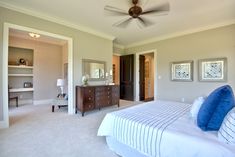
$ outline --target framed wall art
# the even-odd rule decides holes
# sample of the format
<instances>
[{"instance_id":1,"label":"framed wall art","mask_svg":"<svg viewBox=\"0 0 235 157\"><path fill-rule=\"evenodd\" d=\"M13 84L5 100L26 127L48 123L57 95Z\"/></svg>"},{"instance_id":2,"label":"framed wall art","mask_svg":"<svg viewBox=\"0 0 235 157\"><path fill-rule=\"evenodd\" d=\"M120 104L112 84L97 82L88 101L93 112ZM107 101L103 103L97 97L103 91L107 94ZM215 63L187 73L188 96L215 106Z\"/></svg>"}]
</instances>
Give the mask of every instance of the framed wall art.
<instances>
[{"instance_id":1,"label":"framed wall art","mask_svg":"<svg viewBox=\"0 0 235 157\"><path fill-rule=\"evenodd\" d=\"M223 82L227 81L227 58L215 58L211 59L205 59L199 60L199 81L217 82Z\"/></svg>"},{"instance_id":2,"label":"framed wall art","mask_svg":"<svg viewBox=\"0 0 235 157\"><path fill-rule=\"evenodd\" d=\"M181 61L179 62L172 62L171 65L171 80L174 81L193 81L193 61Z\"/></svg>"}]
</instances>

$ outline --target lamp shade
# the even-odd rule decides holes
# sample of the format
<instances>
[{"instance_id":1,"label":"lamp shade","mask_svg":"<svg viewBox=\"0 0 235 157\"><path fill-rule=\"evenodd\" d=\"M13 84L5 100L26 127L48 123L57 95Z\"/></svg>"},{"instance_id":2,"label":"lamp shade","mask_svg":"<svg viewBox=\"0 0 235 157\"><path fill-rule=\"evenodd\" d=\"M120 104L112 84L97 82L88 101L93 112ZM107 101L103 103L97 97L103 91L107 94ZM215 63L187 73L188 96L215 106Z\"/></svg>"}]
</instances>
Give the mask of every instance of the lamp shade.
<instances>
[{"instance_id":1,"label":"lamp shade","mask_svg":"<svg viewBox=\"0 0 235 157\"><path fill-rule=\"evenodd\" d=\"M65 80L63 79L57 79L57 86L61 86L60 87L65 85Z\"/></svg>"}]
</instances>

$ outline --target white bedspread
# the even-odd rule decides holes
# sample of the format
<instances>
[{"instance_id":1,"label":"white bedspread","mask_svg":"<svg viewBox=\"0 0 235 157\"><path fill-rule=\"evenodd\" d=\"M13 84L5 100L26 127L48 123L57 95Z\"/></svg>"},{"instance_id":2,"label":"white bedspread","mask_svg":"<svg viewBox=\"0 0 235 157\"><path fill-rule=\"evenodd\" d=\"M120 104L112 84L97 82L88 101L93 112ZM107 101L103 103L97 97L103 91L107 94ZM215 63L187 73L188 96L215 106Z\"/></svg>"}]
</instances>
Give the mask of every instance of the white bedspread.
<instances>
[{"instance_id":1,"label":"white bedspread","mask_svg":"<svg viewBox=\"0 0 235 157\"><path fill-rule=\"evenodd\" d=\"M119 111L107 114L102 122L98 131L98 136L112 136L118 141L125 144L150 157L235 157L235 149L230 146L219 141L215 132L204 132L199 129L189 117L188 111L191 106L190 104L186 104L174 102L160 101L153 101Z\"/></svg>"}]
</instances>

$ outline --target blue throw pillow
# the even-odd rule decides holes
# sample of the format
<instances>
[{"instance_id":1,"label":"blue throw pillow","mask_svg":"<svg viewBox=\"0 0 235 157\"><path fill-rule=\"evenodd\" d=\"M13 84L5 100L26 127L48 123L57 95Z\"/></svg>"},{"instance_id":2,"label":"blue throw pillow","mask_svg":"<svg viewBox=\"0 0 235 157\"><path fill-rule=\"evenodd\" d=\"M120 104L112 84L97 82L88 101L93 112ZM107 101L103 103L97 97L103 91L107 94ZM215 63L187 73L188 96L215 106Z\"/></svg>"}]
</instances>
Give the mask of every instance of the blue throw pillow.
<instances>
[{"instance_id":1,"label":"blue throw pillow","mask_svg":"<svg viewBox=\"0 0 235 157\"><path fill-rule=\"evenodd\" d=\"M214 90L207 98L202 105L199 111L197 119L197 124L202 130L206 131L210 131L219 130L224 118L229 111L233 108L235 104L234 97L232 89L229 85L225 85Z\"/></svg>"}]
</instances>

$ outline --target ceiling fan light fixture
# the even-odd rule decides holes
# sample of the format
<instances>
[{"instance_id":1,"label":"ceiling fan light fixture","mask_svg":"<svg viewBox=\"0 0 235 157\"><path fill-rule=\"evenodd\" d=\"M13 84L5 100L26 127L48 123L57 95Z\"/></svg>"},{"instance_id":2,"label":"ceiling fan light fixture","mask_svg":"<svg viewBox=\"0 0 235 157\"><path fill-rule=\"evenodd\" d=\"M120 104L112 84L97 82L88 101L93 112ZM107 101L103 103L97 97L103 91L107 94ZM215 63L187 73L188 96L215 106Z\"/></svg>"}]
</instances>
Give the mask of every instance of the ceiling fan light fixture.
<instances>
[{"instance_id":1,"label":"ceiling fan light fixture","mask_svg":"<svg viewBox=\"0 0 235 157\"><path fill-rule=\"evenodd\" d=\"M41 35L36 33L30 32L29 35L30 37L35 38L39 38L40 36Z\"/></svg>"}]
</instances>

